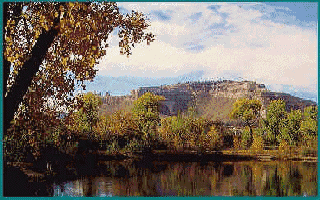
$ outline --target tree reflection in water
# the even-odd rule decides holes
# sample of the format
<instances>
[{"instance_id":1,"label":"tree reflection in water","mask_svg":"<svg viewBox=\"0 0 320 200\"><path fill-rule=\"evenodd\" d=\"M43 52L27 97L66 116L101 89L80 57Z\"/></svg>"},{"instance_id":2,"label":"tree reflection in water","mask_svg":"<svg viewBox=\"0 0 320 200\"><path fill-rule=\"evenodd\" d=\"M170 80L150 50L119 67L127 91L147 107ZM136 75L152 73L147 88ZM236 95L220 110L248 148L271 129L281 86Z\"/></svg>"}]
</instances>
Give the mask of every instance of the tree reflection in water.
<instances>
[{"instance_id":1,"label":"tree reflection in water","mask_svg":"<svg viewBox=\"0 0 320 200\"><path fill-rule=\"evenodd\" d=\"M205 165L195 162L153 162L145 167L141 167L141 162L137 165L133 163L128 163L110 162L104 167L112 169L111 175L89 176L73 181L67 181L59 185L53 185L54 196L98 196L102 197L109 196L303 196L317 196L317 163L287 162L273 161L275 162L260 162L250 161L248 162L235 162L221 163L209 162Z\"/></svg>"},{"instance_id":2,"label":"tree reflection in water","mask_svg":"<svg viewBox=\"0 0 320 200\"><path fill-rule=\"evenodd\" d=\"M91 197L89 196L104 197L109 197L113 196L112 185L112 179L107 177L92 177L84 178L84 177L77 180L73 181L66 182L61 184L54 184L53 186L54 190L53 191L53 196L62 196L79 197L84 196Z\"/></svg>"}]
</instances>

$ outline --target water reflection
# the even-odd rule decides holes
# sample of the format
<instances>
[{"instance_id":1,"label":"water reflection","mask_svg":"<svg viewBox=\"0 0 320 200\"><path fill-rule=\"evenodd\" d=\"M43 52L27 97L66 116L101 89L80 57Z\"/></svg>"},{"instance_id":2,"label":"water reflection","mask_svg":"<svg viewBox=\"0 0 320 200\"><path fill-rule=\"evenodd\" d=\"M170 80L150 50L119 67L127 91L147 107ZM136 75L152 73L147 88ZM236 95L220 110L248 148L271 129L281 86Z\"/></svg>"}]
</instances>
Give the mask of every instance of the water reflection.
<instances>
[{"instance_id":1,"label":"water reflection","mask_svg":"<svg viewBox=\"0 0 320 200\"><path fill-rule=\"evenodd\" d=\"M85 178L84 177L77 180L72 181L68 181L61 184L53 184L53 196L66 196L75 197L88 196L105 197L109 197L113 196L112 185L112 179L109 177L97 177L91 178L93 177Z\"/></svg>"},{"instance_id":2,"label":"water reflection","mask_svg":"<svg viewBox=\"0 0 320 200\"><path fill-rule=\"evenodd\" d=\"M111 197L113 195L112 192L112 180L105 177L97 177L94 182L93 189L95 191L96 191L94 196L103 197Z\"/></svg>"},{"instance_id":3,"label":"water reflection","mask_svg":"<svg viewBox=\"0 0 320 200\"><path fill-rule=\"evenodd\" d=\"M148 163L148 167L141 167L141 163L132 163L110 162L104 164L104 166L112 171L110 176L103 175L95 177L90 176L81 178L73 181L66 181L61 184L53 184L53 196L97 196L101 197L112 196L313 196L317 195L317 163L287 162L278 162L238 162L220 163L210 162L203 164L196 162L154 162Z\"/></svg>"}]
</instances>

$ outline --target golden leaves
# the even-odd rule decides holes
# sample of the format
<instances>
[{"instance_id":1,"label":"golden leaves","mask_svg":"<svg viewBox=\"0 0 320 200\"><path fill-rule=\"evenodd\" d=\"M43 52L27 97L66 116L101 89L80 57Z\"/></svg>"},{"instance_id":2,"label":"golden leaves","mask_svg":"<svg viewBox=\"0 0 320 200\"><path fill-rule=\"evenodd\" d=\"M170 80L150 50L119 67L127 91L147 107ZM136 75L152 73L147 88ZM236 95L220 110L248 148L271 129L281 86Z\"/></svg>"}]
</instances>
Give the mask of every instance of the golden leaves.
<instances>
[{"instance_id":1,"label":"golden leaves","mask_svg":"<svg viewBox=\"0 0 320 200\"><path fill-rule=\"evenodd\" d=\"M69 2L69 7L72 8L75 6L75 3L71 2ZM78 4L77 1L76 4Z\"/></svg>"},{"instance_id":2,"label":"golden leaves","mask_svg":"<svg viewBox=\"0 0 320 200\"><path fill-rule=\"evenodd\" d=\"M68 66L67 65L68 58L67 57L63 57L62 59L62 63L64 66Z\"/></svg>"},{"instance_id":3,"label":"golden leaves","mask_svg":"<svg viewBox=\"0 0 320 200\"><path fill-rule=\"evenodd\" d=\"M257 100L239 99L234 104L232 112L230 113L230 117L234 119L239 119L243 120L246 124L250 126L260 115L261 106L262 106L261 102Z\"/></svg>"},{"instance_id":4,"label":"golden leaves","mask_svg":"<svg viewBox=\"0 0 320 200\"><path fill-rule=\"evenodd\" d=\"M143 32L148 26L143 14L135 12L127 16L120 15L118 6L113 2L91 3L68 2L52 2L48 3L36 2L26 3L20 17L21 21L14 21L17 19L9 19L6 23L6 31L4 48L5 59L12 63L14 68L11 77L15 76L25 61L29 59L33 46L41 34L46 31L50 31L53 28L58 30L58 35L49 49L39 71L34 79L31 87L40 92L35 94L27 94L25 98L29 100L34 99L36 95L39 100L39 104L44 102L43 98L50 96L54 96L62 100L62 105L65 101L64 98L74 90L74 79L70 79L66 77L66 72L73 74L73 77L81 81L91 79L95 76L96 71L93 67L97 64L97 60L107 53L104 49L107 45L103 46L101 41L106 41L109 35L115 27L119 27L123 34L120 47L122 54L131 55L131 47L134 47L134 43L142 42L151 36L145 35ZM76 59L71 59L71 55L75 55ZM50 89L53 92L46 92ZM13 77L10 81L14 81Z\"/></svg>"},{"instance_id":5,"label":"golden leaves","mask_svg":"<svg viewBox=\"0 0 320 200\"><path fill-rule=\"evenodd\" d=\"M76 23L75 27L79 27L81 25L80 21Z\"/></svg>"},{"instance_id":6,"label":"golden leaves","mask_svg":"<svg viewBox=\"0 0 320 200\"><path fill-rule=\"evenodd\" d=\"M121 29L118 35L122 39L119 43L120 50L120 54L125 54L128 56L132 54L130 46L134 47L134 43L138 43L144 40L147 40L147 44L150 44L153 40L152 41L153 35L151 34L144 34L143 31L144 30L149 26L146 22L142 13L135 12L133 11L130 15L128 14L123 18L120 19L120 24Z\"/></svg>"}]
</instances>

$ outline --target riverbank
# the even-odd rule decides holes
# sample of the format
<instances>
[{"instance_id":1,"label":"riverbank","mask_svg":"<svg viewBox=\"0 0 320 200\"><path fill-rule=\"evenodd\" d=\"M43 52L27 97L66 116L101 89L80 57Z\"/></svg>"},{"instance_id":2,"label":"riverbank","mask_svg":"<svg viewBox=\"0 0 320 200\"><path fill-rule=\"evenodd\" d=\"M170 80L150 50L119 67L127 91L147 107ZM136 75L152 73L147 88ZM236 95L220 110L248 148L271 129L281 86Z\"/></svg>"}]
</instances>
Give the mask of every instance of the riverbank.
<instances>
[{"instance_id":1,"label":"riverbank","mask_svg":"<svg viewBox=\"0 0 320 200\"><path fill-rule=\"evenodd\" d=\"M307 162L317 162L318 160L317 155L302 156L298 151L287 152L276 150L231 150L213 151L209 151L201 152L193 150L182 150L178 151L170 150L152 150L154 151L146 152L139 151L135 152L128 152L109 154L105 151L100 151L98 157L103 158L107 160L119 160L131 158L135 159L140 158L146 157L155 160L178 161L199 161L203 160L214 161L234 161L255 160L260 161L283 160L289 160Z\"/></svg>"},{"instance_id":2,"label":"riverbank","mask_svg":"<svg viewBox=\"0 0 320 200\"><path fill-rule=\"evenodd\" d=\"M245 156L249 156L255 159L256 160L262 161L279 160L290 160L308 162L316 162L318 161L318 157L314 155L308 156L302 156L298 151L294 151L290 152L291 151L284 152L286 151L272 150L224 150L220 152L224 155L234 155Z\"/></svg>"},{"instance_id":3,"label":"riverbank","mask_svg":"<svg viewBox=\"0 0 320 200\"><path fill-rule=\"evenodd\" d=\"M276 150L264 150L260 151L246 150L232 150L214 151L200 152L188 150L180 151L158 150L154 150L148 153L144 152L134 152L136 153L128 152L108 154L106 151L98 151L96 155L97 163L100 161L109 161L116 160L120 161L125 160L137 160L160 161L169 161L198 162L215 161L213 162L254 161L263 161L284 160L288 160L306 162L317 162L319 158L314 156L302 157L295 153L282 154L282 153ZM13 167L19 169L27 176L30 181L40 181L45 179L49 176L53 176L57 173L53 172L39 172L33 169L33 164L25 162L6 162L7 166ZM77 176L77 168L74 164L67 167L66 172L68 176ZM95 171L100 171L99 167Z\"/></svg>"}]
</instances>

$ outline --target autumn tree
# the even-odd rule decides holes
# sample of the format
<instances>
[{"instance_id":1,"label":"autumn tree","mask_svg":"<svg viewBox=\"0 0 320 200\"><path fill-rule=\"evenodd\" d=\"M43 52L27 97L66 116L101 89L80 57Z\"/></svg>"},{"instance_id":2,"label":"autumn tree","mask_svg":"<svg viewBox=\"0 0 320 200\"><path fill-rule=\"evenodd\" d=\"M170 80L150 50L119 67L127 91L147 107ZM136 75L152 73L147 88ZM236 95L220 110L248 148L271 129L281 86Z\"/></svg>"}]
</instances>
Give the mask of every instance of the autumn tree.
<instances>
[{"instance_id":1,"label":"autumn tree","mask_svg":"<svg viewBox=\"0 0 320 200\"><path fill-rule=\"evenodd\" d=\"M108 130L110 130L111 122L111 116L109 115L101 114L99 117L97 124L95 128L95 131L98 136L101 140L110 139L111 135L111 131Z\"/></svg>"},{"instance_id":2,"label":"autumn tree","mask_svg":"<svg viewBox=\"0 0 320 200\"><path fill-rule=\"evenodd\" d=\"M194 117L194 109L188 109L188 112L185 114L179 114L179 112L177 116L173 116L161 119L161 126L159 129L159 138L170 146L178 149L183 147L196 148L203 151L210 149L213 150L219 150L222 146L222 124L217 121L215 122L207 119Z\"/></svg>"},{"instance_id":3,"label":"autumn tree","mask_svg":"<svg viewBox=\"0 0 320 200\"><path fill-rule=\"evenodd\" d=\"M302 138L302 143L305 145L310 146L311 141L314 141L312 142L317 143L318 129L318 107L316 106L310 106L305 108L303 113L302 120L300 128L300 133L301 133L300 137Z\"/></svg>"},{"instance_id":4,"label":"autumn tree","mask_svg":"<svg viewBox=\"0 0 320 200\"><path fill-rule=\"evenodd\" d=\"M122 136L126 137L130 137L136 136L136 135L138 131L137 123L133 116L132 117L132 113L121 110L116 112L111 115L111 120L110 129L114 135Z\"/></svg>"},{"instance_id":5,"label":"autumn tree","mask_svg":"<svg viewBox=\"0 0 320 200\"><path fill-rule=\"evenodd\" d=\"M77 111L72 113L72 126L71 128L79 133L88 133L92 134L93 129L96 125L98 121L98 115L99 107L102 103L102 101L101 97L90 92L83 95L79 95L78 102L77 101L78 106L78 110Z\"/></svg>"},{"instance_id":6,"label":"autumn tree","mask_svg":"<svg viewBox=\"0 0 320 200\"><path fill-rule=\"evenodd\" d=\"M105 49L108 45L106 41L113 30L118 27L120 53L129 56L134 44L146 40L148 44L153 41L153 35L144 33L145 29L149 26L143 14L136 12L124 15L120 13L116 3L112 2L97 3L93 2L52 2L48 3L38 2L11 2L3 4L4 15L3 20L3 48L4 52L3 57L4 131L6 131L19 108L24 104L32 118L40 119L40 116L34 113L41 113L47 102L51 99L60 106L64 105L68 106L73 100L72 95L76 84L83 85L84 80L92 80L96 74L94 67L105 54ZM37 102L32 104L29 102Z\"/></svg>"},{"instance_id":7,"label":"autumn tree","mask_svg":"<svg viewBox=\"0 0 320 200\"><path fill-rule=\"evenodd\" d=\"M233 110L231 111L230 116L233 119L238 119L245 123L243 124L248 127L249 127L250 133L250 137L253 138L253 135L252 126L256 123L260 116L260 113L262 105L260 101L258 100L239 99L239 100L236 101L233 106Z\"/></svg>"},{"instance_id":8,"label":"autumn tree","mask_svg":"<svg viewBox=\"0 0 320 200\"><path fill-rule=\"evenodd\" d=\"M267 109L267 112L266 117L262 122L262 126L264 130L265 134L264 136L267 142L268 142L272 145L276 145L278 143L279 137L280 135L281 137L281 131L285 125L284 124L285 121L287 117L287 113L285 107L285 102L282 100L273 100L275 101L271 101Z\"/></svg>"},{"instance_id":9,"label":"autumn tree","mask_svg":"<svg viewBox=\"0 0 320 200\"><path fill-rule=\"evenodd\" d=\"M165 97L155 95L151 93L147 92L140 97L134 102L134 106L132 109L133 116L137 121L138 130L142 133L143 137L146 141L147 143L155 136L156 132L156 128L158 125L160 121L160 101L165 99L163 98Z\"/></svg>"},{"instance_id":10,"label":"autumn tree","mask_svg":"<svg viewBox=\"0 0 320 200\"><path fill-rule=\"evenodd\" d=\"M291 112L287 113L287 117L286 118L282 120L280 132L280 135L278 136L278 140L282 140L283 139L287 141L291 145L297 145L302 138L301 139L300 128L302 119L302 115L301 110L292 110Z\"/></svg>"}]
</instances>

